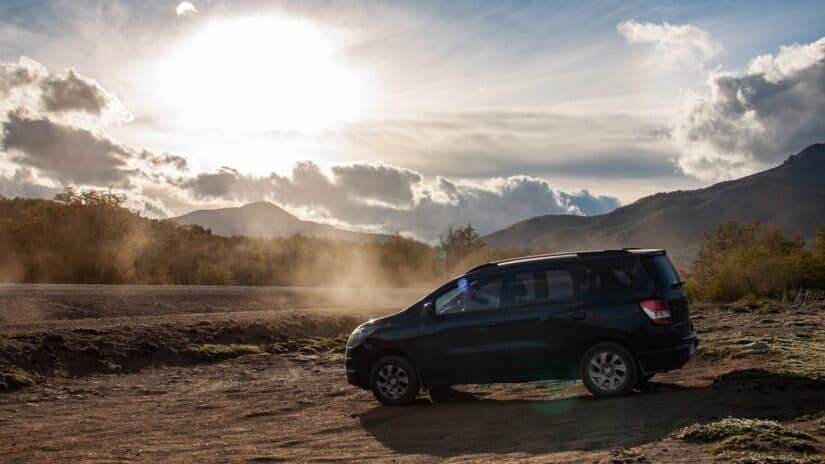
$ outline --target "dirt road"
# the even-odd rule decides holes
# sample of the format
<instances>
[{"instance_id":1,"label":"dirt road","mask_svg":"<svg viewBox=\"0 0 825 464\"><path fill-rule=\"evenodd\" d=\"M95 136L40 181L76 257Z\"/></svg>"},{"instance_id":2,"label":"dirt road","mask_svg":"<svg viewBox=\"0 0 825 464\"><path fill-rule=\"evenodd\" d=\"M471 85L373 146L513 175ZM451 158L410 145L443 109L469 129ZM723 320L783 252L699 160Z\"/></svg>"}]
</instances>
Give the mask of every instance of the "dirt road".
<instances>
[{"instance_id":1,"label":"dirt road","mask_svg":"<svg viewBox=\"0 0 825 464\"><path fill-rule=\"evenodd\" d=\"M432 405L423 393L414 407L382 408L369 393L346 385L339 347L320 342L354 324L358 318L304 311L265 311L141 317L132 325L120 318L65 321L59 326L34 322L4 328L0 365L22 362L19 357L50 353L40 364L31 362L28 367L45 369L33 385L0 394L0 462L444 462L715 462L783 456L790 462L815 462L825 449L825 380L820 369L825 365L825 345L821 340L824 318L821 309L793 310L772 307L709 306L697 308L697 325L702 331L703 351L683 369L656 377L649 387L628 397L601 401L588 396L579 382L553 382L463 387L458 398L446 404ZM670 436L677 429L693 423L709 423L727 417L777 419L788 432L803 437L798 444L756 436L733 442L723 451L709 452L716 443L687 441ZM100 358L73 366L62 359L82 353ZM130 349L149 339L155 347L150 354Z\"/></svg>"}]
</instances>

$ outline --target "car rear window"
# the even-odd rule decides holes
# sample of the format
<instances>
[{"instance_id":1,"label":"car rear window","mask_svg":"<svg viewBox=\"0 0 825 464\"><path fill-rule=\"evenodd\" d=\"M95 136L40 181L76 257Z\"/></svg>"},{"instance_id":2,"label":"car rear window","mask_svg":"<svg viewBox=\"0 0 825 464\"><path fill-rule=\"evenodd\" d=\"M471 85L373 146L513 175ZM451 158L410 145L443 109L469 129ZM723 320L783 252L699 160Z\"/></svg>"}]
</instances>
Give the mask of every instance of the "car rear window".
<instances>
[{"instance_id":1,"label":"car rear window","mask_svg":"<svg viewBox=\"0 0 825 464\"><path fill-rule=\"evenodd\" d=\"M680 283L681 281L677 272L669 259L666 255L658 255L645 258L642 260L647 271L655 280L657 284L663 288L670 288Z\"/></svg>"},{"instance_id":2,"label":"car rear window","mask_svg":"<svg viewBox=\"0 0 825 464\"><path fill-rule=\"evenodd\" d=\"M640 294L646 294L653 291L653 283L638 258L601 260L585 263L583 273L583 292L596 296L603 295L625 295L630 296Z\"/></svg>"}]
</instances>

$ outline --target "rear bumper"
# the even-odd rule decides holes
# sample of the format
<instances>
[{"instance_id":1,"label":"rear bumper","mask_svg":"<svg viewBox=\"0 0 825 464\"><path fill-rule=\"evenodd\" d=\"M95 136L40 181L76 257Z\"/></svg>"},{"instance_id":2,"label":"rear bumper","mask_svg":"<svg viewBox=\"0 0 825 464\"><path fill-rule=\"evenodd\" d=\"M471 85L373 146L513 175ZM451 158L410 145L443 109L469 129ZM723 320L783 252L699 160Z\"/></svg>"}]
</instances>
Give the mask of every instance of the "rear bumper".
<instances>
[{"instance_id":1,"label":"rear bumper","mask_svg":"<svg viewBox=\"0 0 825 464\"><path fill-rule=\"evenodd\" d=\"M680 368L694 355L698 345L698 339L694 336L683 339L684 343L674 347L658 350L642 352L637 353L637 358L641 369L644 374L663 372Z\"/></svg>"}]
</instances>

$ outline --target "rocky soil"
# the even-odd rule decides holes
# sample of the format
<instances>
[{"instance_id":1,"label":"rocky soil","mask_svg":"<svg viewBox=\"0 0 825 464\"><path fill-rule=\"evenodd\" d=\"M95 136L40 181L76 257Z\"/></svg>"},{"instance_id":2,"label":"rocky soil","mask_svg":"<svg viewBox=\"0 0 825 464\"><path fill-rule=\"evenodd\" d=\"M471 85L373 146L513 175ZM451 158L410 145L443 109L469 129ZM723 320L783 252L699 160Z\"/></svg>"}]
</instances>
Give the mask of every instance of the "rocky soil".
<instances>
[{"instance_id":1,"label":"rocky soil","mask_svg":"<svg viewBox=\"0 0 825 464\"><path fill-rule=\"evenodd\" d=\"M825 463L825 314L821 306L794 308L769 302L724 305L694 304L691 311L702 341L698 355L681 370L659 375L645 388L625 398L597 400L587 394L579 382L541 382L511 385L464 386L451 402L435 405L422 393L415 406L399 408L381 407L369 393L346 384L342 356L344 337L359 321L391 310L387 302L356 295L357 301L331 300L323 293L279 295L275 288L247 298L241 289L199 288L111 288L42 286L32 289L0 287L0 462L443 462L522 462L689 463L699 462L788 463ZM410 291L403 304L418 297Z\"/></svg>"}]
</instances>

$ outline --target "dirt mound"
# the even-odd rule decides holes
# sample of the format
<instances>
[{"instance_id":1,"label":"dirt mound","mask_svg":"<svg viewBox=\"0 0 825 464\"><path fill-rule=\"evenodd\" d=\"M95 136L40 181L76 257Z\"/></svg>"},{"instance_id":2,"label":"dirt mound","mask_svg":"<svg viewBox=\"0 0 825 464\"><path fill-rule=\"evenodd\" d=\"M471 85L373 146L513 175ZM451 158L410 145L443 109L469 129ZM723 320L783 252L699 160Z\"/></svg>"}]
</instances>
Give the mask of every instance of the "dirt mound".
<instances>
[{"instance_id":1,"label":"dirt mound","mask_svg":"<svg viewBox=\"0 0 825 464\"><path fill-rule=\"evenodd\" d=\"M284 354L289 353L309 354L342 352L347 334L362 320L354 317L322 315L299 312L290 312L281 317L257 320L204 320L192 323L174 325L166 323L136 325L131 327L117 326L105 328L82 328L14 335L0 340L0 388L10 389L30 384L43 377L54 376L78 377L94 373L135 372L148 366L163 365L187 365L202 362L212 362L243 355L263 352Z\"/></svg>"}]
</instances>

